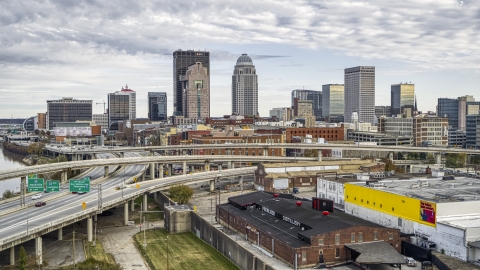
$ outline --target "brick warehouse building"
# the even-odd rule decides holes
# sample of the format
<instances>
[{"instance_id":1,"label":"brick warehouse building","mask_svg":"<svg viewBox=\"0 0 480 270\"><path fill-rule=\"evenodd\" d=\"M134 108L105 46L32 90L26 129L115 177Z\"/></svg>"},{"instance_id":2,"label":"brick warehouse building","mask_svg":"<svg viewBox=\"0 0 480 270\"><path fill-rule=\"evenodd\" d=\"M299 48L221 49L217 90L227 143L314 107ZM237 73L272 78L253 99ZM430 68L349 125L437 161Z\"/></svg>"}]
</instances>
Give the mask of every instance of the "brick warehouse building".
<instances>
[{"instance_id":1,"label":"brick warehouse building","mask_svg":"<svg viewBox=\"0 0 480 270\"><path fill-rule=\"evenodd\" d=\"M399 254L400 248L400 238L398 229L387 228L359 218L340 212L333 212L332 201L324 199L313 198L317 205L314 210L312 202L305 200L301 201L292 199L278 197L278 194L270 194L262 192L255 192L248 194L229 198L228 203L217 206L218 218L221 224L229 229L244 235L260 249L294 268L305 268L320 265L333 265L349 263L355 261L361 264L405 264L403 257Z\"/></svg>"},{"instance_id":2,"label":"brick warehouse building","mask_svg":"<svg viewBox=\"0 0 480 270\"><path fill-rule=\"evenodd\" d=\"M312 138L323 138L328 141L341 141L345 140L346 136L346 130L343 124L339 127L322 127L300 128L286 128L285 133L287 143L292 143L292 139L294 136L305 137L307 134L312 136Z\"/></svg>"}]
</instances>

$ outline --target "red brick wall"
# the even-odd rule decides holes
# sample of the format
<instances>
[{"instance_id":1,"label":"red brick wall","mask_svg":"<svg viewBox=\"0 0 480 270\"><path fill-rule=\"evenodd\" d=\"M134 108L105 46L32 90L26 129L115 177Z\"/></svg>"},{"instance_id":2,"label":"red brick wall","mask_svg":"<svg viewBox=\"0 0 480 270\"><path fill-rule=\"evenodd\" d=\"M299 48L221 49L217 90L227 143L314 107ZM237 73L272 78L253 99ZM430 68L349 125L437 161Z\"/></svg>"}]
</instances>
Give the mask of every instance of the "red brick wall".
<instances>
[{"instance_id":1,"label":"red brick wall","mask_svg":"<svg viewBox=\"0 0 480 270\"><path fill-rule=\"evenodd\" d=\"M305 137L306 134L312 135L312 138L324 138L330 141L343 141L345 138L344 131L344 127L328 128L318 127L313 128L286 128L286 143L292 143L292 136L298 136Z\"/></svg>"},{"instance_id":2,"label":"red brick wall","mask_svg":"<svg viewBox=\"0 0 480 270\"><path fill-rule=\"evenodd\" d=\"M325 264L336 264L344 262L351 259L349 250L343 245L351 243L351 234L355 232L355 243L359 242L359 233L361 232L363 236L363 242L381 241L382 240L390 244L400 253L400 238L398 229L375 227L357 226L324 234L317 235L311 238L312 244L309 246L298 248L294 248L267 233L251 227L247 221L241 218L235 217L235 215L223 209L219 208L219 220L224 226L234 230L241 234L245 237L245 233L251 242L256 244L259 238L260 242L260 246L270 252L272 251L272 238L274 238L274 252L275 257L291 265L294 265L294 254L300 255L297 260L297 265L301 268L314 266L318 264L320 251L324 252L323 253ZM336 246L335 239L336 234L340 234L340 244ZM319 246L319 239L324 239L323 245ZM336 257L336 249L339 248L339 257ZM374 232L377 231L377 240L374 239ZM393 239L389 240L389 233L393 234ZM306 257L303 261L303 252L305 252ZM259 231L259 237L255 232ZM246 227L250 226L250 230Z\"/></svg>"}]
</instances>

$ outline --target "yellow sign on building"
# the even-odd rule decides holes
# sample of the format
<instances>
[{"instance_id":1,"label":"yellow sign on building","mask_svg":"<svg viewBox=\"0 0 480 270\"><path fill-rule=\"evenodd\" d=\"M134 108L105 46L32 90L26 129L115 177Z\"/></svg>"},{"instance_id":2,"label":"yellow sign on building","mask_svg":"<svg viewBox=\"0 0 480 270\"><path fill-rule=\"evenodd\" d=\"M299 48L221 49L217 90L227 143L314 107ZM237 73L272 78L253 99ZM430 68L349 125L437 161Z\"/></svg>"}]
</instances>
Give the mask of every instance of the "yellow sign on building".
<instances>
[{"instance_id":1,"label":"yellow sign on building","mask_svg":"<svg viewBox=\"0 0 480 270\"><path fill-rule=\"evenodd\" d=\"M385 190L356 185L355 184L345 183L345 202L351 203L363 207L416 222L426 225L435 227L436 213L436 204L432 202L424 201L399 194L390 193Z\"/></svg>"}]
</instances>

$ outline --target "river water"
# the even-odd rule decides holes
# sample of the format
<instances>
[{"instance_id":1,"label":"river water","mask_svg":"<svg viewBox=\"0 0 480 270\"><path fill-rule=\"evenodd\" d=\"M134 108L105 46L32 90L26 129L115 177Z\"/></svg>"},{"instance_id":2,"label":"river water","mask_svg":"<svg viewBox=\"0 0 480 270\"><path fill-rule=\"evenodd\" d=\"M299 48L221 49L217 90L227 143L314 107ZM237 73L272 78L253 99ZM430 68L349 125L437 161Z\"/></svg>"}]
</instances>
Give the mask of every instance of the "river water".
<instances>
[{"instance_id":1,"label":"river water","mask_svg":"<svg viewBox=\"0 0 480 270\"><path fill-rule=\"evenodd\" d=\"M7 152L4 153L2 148L0 148L0 170L3 170L16 168L21 167L26 165L12 158L6 154ZM20 178L14 178L16 179L0 180L0 200L5 190L9 190L17 192L19 192L20 188Z\"/></svg>"}]
</instances>

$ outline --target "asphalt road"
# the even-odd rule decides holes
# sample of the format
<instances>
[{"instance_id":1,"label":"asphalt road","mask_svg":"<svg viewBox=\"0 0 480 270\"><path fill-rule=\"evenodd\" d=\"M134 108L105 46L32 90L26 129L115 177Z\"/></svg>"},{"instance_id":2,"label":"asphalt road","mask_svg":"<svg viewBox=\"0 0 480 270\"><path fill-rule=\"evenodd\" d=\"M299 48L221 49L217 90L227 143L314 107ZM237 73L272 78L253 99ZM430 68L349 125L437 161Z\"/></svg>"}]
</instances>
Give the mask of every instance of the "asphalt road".
<instances>
[{"instance_id":1,"label":"asphalt road","mask_svg":"<svg viewBox=\"0 0 480 270\"><path fill-rule=\"evenodd\" d=\"M100 167L95 167L88 175L90 176L92 180L98 179L104 176L104 168ZM20 199L18 199L7 203L1 204L0 205L0 212L4 211L12 207L19 207L20 205ZM116 156L112 154L108 153L100 153L102 154L97 154L97 157L102 159L105 158L116 158ZM43 197L39 200L41 201L47 199L52 196L56 195L56 194L52 192L53 193L41 193ZM28 193L26 199L25 203L29 203L33 195L38 193L39 192L35 192L31 193ZM63 189L67 189L69 188L68 184L65 184L61 186L62 191ZM113 170L118 166L110 166L109 168L109 172L113 172Z\"/></svg>"},{"instance_id":2,"label":"asphalt road","mask_svg":"<svg viewBox=\"0 0 480 270\"><path fill-rule=\"evenodd\" d=\"M98 201L98 190L93 187L90 192L82 195L72 194L68 194L57 199L50 201L43 207L38 207L32 206L1 217L0 222L0 239L4 239L21 232L25 232L35 227L41 226L54 220L62 218L69 215L83 211L82 206L82 202L87 202L87 208L96 206ZM128 193L132 193L139 190L135 189L124 189L120 191L114 189L116 186L131 178L145 168L145 165L137 164L139 165L130 165L126 166L123 172L118 173L114 176L110 177L102 183L102 197L104 202L113 199L121 197L123 192ZM27 203L31 203L43 200L32 200L31 196L25 199ZM140 153L125 153L126 156L140 156ZM18 201L12 206L17 207L19 203ZM103 177L103 168L101 168L102 174ZM50 193L44 195L50 195Z\"/></svg>"}]
</instances>

